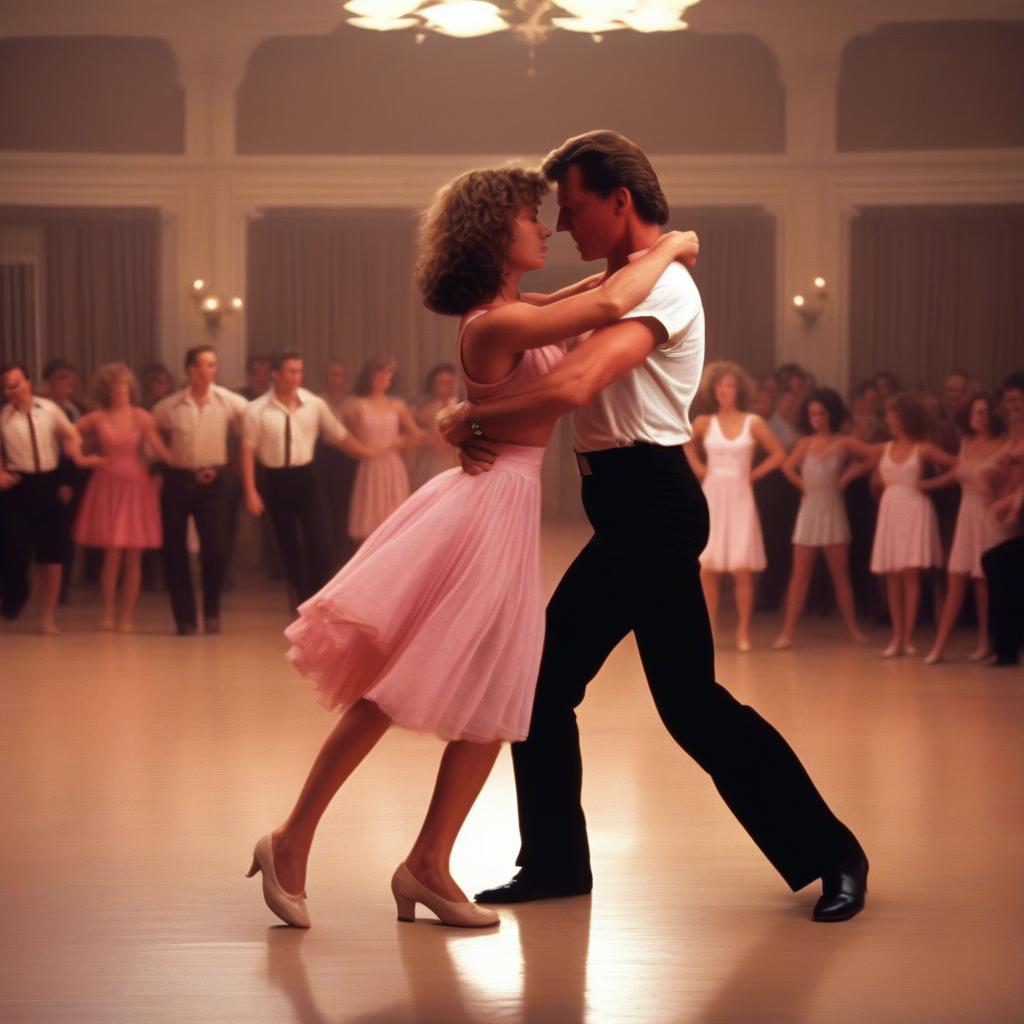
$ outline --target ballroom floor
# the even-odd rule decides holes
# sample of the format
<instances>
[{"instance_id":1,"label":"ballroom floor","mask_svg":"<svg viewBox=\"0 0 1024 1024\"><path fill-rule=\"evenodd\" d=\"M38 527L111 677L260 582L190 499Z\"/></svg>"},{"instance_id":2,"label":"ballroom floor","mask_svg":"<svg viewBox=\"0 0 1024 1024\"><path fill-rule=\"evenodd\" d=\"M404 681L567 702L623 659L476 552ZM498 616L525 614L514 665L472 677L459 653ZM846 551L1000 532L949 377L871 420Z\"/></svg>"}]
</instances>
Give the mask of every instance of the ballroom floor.
<instances>
[{"instance_id":1,"label":"ballroom floor","mask_svg":"<svg viewBox=\"0 0 1024 1024\"><path fill-rule=\"evenodd\" d=\"M503 909L500 928L479 934L446 929L425 918L412 925L397 923L387 884L425 810L441 743L401 732L388 735L328 811L311 862L308 889L313 928L306 933L279 927L260 899L259 879L244 879L253 841L283 817L330 722L284 661L282 592L255 585L229 594L221 637L172 637L163 595L145 597L138 634L127 636L94 632L97 609L87 590L61 614L64 636L41 639L21 623L0 631L0 736L5 834L0 853L0 1021L64 1024L500 1022L542 1024L853 1024L1009 1024L1021 1021L1024 996L1024 673L957 662L928 669L918 660L880 661L881 631L865 650L843 644L835 620L808 619L798 648L767 652L775 619L756 621L754 653L719 652L719 679L773 722L792 742L836 811L859 833L873 862L868 910L854 921L826 927L808 920L818 889L791 894L725 809L705 775L676 749L656 718L631 640L614 652L580 712L596 886L593 896ZM517 842L511 763L505 750L457 846L456 875L469 891L509 877ZM580 527L551 526L545 532L547 569L552 582L584 538ZM970 637L957 636L955 651L969 650Z\"/></svg>"}]
</instances>

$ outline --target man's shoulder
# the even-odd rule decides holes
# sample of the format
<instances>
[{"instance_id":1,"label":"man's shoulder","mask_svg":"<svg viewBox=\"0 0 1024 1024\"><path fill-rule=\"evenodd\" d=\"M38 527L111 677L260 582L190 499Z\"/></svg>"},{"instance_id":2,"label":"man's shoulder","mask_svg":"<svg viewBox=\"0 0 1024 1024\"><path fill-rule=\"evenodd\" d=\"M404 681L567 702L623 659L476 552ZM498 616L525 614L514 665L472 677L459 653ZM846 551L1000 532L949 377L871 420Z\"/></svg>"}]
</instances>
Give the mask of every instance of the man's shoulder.
<instances>
[{"instance_id":1,"label":"man's shoulder","mask_svg":"<svg viewBox=\"0 0 1024 1024\"><path fill-rule=\"evenodd\" d=\"M36 407L46 411L52 414L58 414L65 417L66 415L57 403L47 397L38 395L33 395L33 403Z\"/></svg>"},{"instance_id":2,"label":"man's shoulder","mask_svg":"<svg viewBox=\"0 0 1024 1024\"><path fill-rule=\"evenodd\" d=\"M185 393L186 389L179 389L161 399L152 406L151 413L157 418L168 411L175 405L181 401Z\"/></svg>"},{"instance_id":3,"label":"man's shoulder","mask_svg":"<svg viewBox=\"0 0 1024 1024\"><path fill-rule=\"evenodd\" d=\"M230 408L237 410L244 410L249 404L245 397L230 389L220 385L214 384L212 387L213 394L226 404Z\"/></svg>"}]
</instances>

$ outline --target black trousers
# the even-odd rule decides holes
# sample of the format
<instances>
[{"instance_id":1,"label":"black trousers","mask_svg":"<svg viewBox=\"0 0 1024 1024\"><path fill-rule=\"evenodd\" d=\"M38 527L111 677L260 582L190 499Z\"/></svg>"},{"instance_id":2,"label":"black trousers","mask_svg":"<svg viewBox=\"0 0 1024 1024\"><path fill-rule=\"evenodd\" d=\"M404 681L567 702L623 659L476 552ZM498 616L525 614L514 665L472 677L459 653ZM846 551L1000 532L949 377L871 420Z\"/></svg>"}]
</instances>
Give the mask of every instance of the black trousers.
<instances>
[{"instance_id":1,"label":"black trousers","mask_svg":"<svg viewBox=\"0 0 1024 1024\"><path fill-rule=\"evenodd\" d=\"M276 469L264 468L263 498L277 541L283 569L300 604L319 590L328 579L332 567L331 546L322 494L312 464Z\"/></svg>"},{"instance_id":2,"label":"black trousers","mask_svg":"<svg viewBox=\"0 0 1024 1024\"><path fill-rule=\"evenodd\" d=\"M583 478L583 502L596 533L563 577L548 607L546 636L529 737L512 746L522 843L517 863L528 872L555 883L590 883L589 849L581 797L582 769L575 709L611 650L631 631L635 634L647 680L659 715L673 738L709 775L730 809L793 890L803 887L859 848L851 832L832 814L791 748L777 731L748 706L742 705L715 681L713 644L699 576L699 557L708 536L708 512L703 493L680 448L637 446L587 456L594 473Z\"/></svg>"},{"instance_id":3,"label":"black trousers","mask_svg":"<svg viewBox=\"0 0 1024 1024\"><path fill-rule=\"evenodd\" d=\"M999 664L1017 664L1024 637L1024 557L1024 534L993 547L982 556L982 566L989 586L990 618L990 631L994 653Z\"/></svg>"},{"instance_id":4,"label":"black trousers","mask_svg":"<svg viewBox=\"0 0 1024 1024\"><path fill-rule=\"evenodd\" d=\"M165 471L161 499L164 541L163 550L165 584L169 592L174 619L179 626L196 626L197 612L187 545L187 521L190 514L194 519L200 542L200 560L204 619L215 619L220 617L220 599L226 571L228 544L228 495L226 470L219 467L214 480L200 484L194 471L169 468Z\"/></svg>"}]
</instances>

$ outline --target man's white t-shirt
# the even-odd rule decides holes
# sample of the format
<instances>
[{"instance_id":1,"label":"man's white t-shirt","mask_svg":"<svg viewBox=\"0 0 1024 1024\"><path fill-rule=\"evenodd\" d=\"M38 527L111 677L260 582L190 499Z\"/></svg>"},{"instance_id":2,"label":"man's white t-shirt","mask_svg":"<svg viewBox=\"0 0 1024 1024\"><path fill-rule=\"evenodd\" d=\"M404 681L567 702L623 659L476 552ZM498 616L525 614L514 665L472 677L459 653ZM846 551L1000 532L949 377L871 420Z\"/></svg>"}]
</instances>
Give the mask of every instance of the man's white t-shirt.
<instances>
[{"instance_id":1,"label":"man's white t-shirt","mask_svg":"<svg viewBox=\"0 0 1024 1024\"><path fill-rule=\"evenodd\" d=\"M655 347L645 360L628 373L605 388L586 406L575 411L572 416L573 443L576 451L587 452L627 446L638 442L666 446L682 445L692 437L689 409L700 383L704 359L704 317L700 295L692 277L681 264L674 263L665 270L646 299L622 319L649 317L661 322L668 335L663 343Z\"/></svg>"}]
</instances>

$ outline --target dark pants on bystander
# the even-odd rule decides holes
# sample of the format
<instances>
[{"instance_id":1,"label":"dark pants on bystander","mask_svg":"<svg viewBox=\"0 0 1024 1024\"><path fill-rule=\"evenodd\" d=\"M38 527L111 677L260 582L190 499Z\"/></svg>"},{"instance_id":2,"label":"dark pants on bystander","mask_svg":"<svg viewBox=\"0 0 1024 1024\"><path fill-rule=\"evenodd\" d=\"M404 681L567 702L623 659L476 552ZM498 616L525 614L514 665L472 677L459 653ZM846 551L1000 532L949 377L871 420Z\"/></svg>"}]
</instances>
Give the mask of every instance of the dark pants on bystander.
<instances>
[{"instance_id":1,"label":"dark pants on bystander","mask_svg":"<svg viewBox=\"0 0 1024 1024\"><path fill-rule=\"evenodd\" d=\"M993 547L982 556L982 565L989 587L989 617L992 646L999 665L1015 665L1019 663L1020 650L1024 640L1024 534Z\"/></svg>"},{"instance_id":2,"label":"dark pants on bystander","mask_svg":"<svg viewBox=\"0 0 1024 1024\"><path fill-rule=\"evenodd\" d=\"M588 840L581 802L582 768L575 708L612 649L632 630L657 711L672 737L709 775L730 809L793 890L803 887L860 849L854 836L830 811L792 749L774 728L715 681L713 643L699 576L699 557L708 536L708 509L701 489L680 447L635 446L585 455L582 501L596 533L563 577L548 607L546 637L529 737L513 746L522 844L517 863L531 875L557 885L582 887L591 881Z\"/></svg>"}]
</instances>

